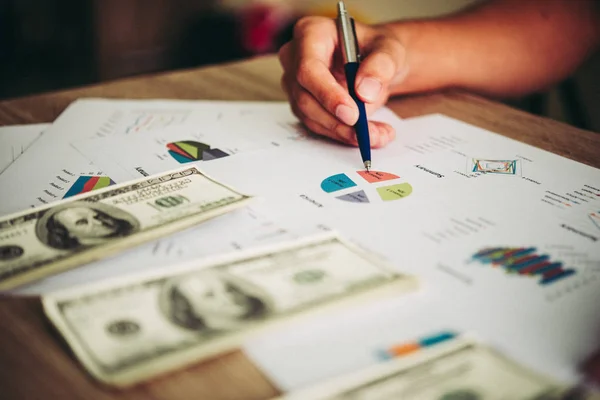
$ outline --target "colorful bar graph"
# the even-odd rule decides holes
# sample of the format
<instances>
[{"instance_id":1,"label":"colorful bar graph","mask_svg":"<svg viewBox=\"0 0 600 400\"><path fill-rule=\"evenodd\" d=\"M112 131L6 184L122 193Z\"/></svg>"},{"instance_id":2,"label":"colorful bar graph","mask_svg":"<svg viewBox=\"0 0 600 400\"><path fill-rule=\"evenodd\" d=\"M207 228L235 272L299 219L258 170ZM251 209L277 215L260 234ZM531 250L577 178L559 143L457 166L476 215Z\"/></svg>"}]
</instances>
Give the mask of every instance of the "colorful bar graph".
<instances>
[{"instance_id":1,"label":"colorful bar graph","mask_svg":"<svg viewBox=\"0 0 600 400\"><path fill-rule=\"evenodd\" d=\"M394 345L387 349L377 351L378 359L386 360L407 355L421 350L447 341L456 338L457 334L453 332L442 332L436 334L421 338L415 341L401 343L396 345Z\"/></svg>"},{"instance_id":2,"label":"colorful bar graph","mask_svg":"<svg viewBox=\"0 0 600 400\"><path fill-rule=\"evenodd\" d=\"M554 269L555 270L547 271L543 276L543 278L541 282L539 282L543 285L546 285L554 282L565 277L573 275L575 272L574 270L570 270Z\"/></svg>"},{"instance_id":3,"label":"colorful bar graph","mask_svg":"<svg viewBox=\"0 0 600 400\"><path fill-rule=\"evenodd\" d=\"M541 255L543 256L529 256L529 258L528 259L523 261L517 262L509 267L512 269L516 271L521 271L521 270L548 260L550 258L546 255Z\"/></svg>"},{"instance_id":4,"label":"colorful bar graph","mask_svg":"<svg viewBox=\"0 0 600 400\"><path fill-rule=\"evenodd\" d=\"M558 262L550 264L546 267L542 268L538 270L537 271L538 274L543 274L551 270L558 269L562 269L562 266L563 264L559 262Z\"/></svg>"},{"instance_id":5,"label":"colorful bar graph","mask_svg":"<svg viewBox=\"0 0 600 400\"><path fill-rule=\"evenodd\" d=\"M523 268L519 270L519 274L529 274L538 271L547 267L548 266L554 264L549 261L544 261L536 263L525 268Z\"/></svg>"},{"instance_id":6,"label":"colorful bar graph","mask_svg":"<svg viewBox=\"0 0 600 400\"><path fill-rule=\"evenodd\" d=\"M489 248L483 249L474 255L472 259L484 265L502 266L506 272L527 276L538 276L542 279L538 282L541 285L548 285L573 275L577 272L573 269L565 269L562 262L552 261L548 255L544 254L540 255L535 247L523 248Z\"/></svg>"}]
</instances>

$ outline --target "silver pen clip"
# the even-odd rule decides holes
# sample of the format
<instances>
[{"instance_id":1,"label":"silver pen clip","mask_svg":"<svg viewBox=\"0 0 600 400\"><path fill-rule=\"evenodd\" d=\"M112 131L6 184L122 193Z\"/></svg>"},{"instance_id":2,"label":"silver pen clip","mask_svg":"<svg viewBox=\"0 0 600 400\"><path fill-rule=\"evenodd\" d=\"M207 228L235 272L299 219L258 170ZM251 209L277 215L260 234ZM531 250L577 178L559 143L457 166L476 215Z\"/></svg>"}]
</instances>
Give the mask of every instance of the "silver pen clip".
<instances>
[{"instance_id":1,"label":"silver pen clip","mask_svg":"<svg viewBox=\"0 0 600 400\"><path fill-rule=\"evenodd\" d=\"M343 1L338 1L338 29L339 37L342 42L343 46L342 56L345 64L359 61L358 44L355 28L354 19L349 16Z\"/></svg>"},{"instance_id":2,"label":"silver pen clip","mask_svg":"<svg viewBox=\"0 0 600 400\"><path fill-rule=\"evenodd\" d=\"M357 37L354 18L351 18L352 30L352 32L354 40L356 52L356 56L357 62L360 62L361 61L361 57L360 50Z\"/></svg>"}]
</instances>

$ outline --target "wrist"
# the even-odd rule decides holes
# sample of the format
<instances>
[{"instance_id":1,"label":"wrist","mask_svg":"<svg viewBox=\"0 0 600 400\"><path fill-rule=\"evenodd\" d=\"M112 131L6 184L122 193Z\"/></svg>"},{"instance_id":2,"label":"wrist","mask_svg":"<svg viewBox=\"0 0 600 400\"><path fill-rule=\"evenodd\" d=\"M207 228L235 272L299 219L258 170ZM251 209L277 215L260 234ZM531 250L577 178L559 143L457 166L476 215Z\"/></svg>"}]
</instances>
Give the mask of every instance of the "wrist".
<instances>
[{"instance_id":1,"label":"wrist","mask_svg":"<svg viewBox=\"0 0 600 400\"><path fill-rule=\"evenodd\" d=\"M450 44L445 38L450 36L451 27L442 20L430 20L428 21L404 21L380 25L381 29L385 29L396 37L401 42L405 49L406 65L407 71L403 80L390 87L390 94L395 95L414 92L420 92L436 90L456 86L459 79L457 60Z\"/></svg>"}]
</instances>

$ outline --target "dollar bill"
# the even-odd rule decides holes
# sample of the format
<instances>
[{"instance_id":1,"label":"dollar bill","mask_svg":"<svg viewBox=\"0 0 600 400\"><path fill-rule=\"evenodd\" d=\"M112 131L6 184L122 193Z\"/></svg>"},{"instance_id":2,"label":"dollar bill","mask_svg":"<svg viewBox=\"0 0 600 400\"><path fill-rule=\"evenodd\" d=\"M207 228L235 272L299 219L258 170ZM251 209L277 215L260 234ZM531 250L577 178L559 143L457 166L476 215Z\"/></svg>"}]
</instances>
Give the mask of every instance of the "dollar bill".
<instances>
[{"instance_id":1,"label":"dollar bill","mask_svg":"<svg viewBox=\"0 0 600 400\"><path fill-rule=\"evenodd\" d=\"M349 374L318 385L280 396L278 400L387 400L391 399L416 400L540 400L560 399L566 389L549 378L539 374L507 358L493 349L471 338L459 338L449 343L408 355Z\"/></svg>"},{"instance_id":2,"label":"dollar bill","mask_svg":"<svg viewBox=\"0 0 600 400\"><path fill-rule=\"evenodd\" d=\"M221 183L210 178L194 167L187 167L87 193L46 206L0 218L0 289L10 289L39 278L103 258L134 246L192 226L245 205L250 198Z\"/></svg>"},{"instance_id":3,"label":"dollar bill","mask_svg":"<svg viewBox=\"0 0 600 400\"><path fill-rule=\"evenodd\" d=\"M263 333L272 328L292 324L307 317L329 312L334 309L388 296L396 296L416 286L416 279L397 272L379 258L333 234L306 237L289 243L227 255L223 257L193 261L163 272L98 283L42 297L45 313L92 376L109 385L122 387L131 385L169 371L238 348L248 337Z\"/></svg>"}]
</instances>

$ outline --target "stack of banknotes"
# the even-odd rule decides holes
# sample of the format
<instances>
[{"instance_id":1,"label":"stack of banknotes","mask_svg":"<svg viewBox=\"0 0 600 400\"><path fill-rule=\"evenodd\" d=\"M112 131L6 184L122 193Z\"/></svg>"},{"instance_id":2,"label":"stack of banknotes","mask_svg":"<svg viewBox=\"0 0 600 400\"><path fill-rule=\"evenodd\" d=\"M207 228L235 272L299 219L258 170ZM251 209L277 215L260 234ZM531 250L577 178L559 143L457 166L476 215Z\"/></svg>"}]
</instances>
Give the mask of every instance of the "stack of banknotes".
<instances>
[{"instance_id":1,"label":"stack of banknotes","mask_svg":"<svg viewBox=\"0 0 600 400\"><path fill-rule=\"evenodd\" d=\"M82 365L93 378L108 386L127 387L238 348L251 336L300 323L306 318L404 293L417 287L417 279L400 273L380 258L334 233L329 232L285 243L191 261L162 270L97 282L52 293L42 297L44 312ZM195 167L188 167L79 195L53 204L5 217L0 222L0 289L8 289L118 253L132 247L193 226L248 204L252 198L206 175ZM434 349L390 361L302 392L283 394L284 399L425 399L464 400L487 399L540 399L561 398L565 389L506 358L474 339L460 337Z\"/></svg>"}]
</instances>

